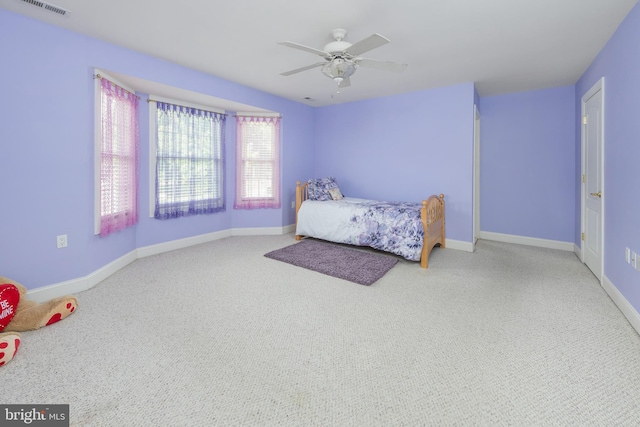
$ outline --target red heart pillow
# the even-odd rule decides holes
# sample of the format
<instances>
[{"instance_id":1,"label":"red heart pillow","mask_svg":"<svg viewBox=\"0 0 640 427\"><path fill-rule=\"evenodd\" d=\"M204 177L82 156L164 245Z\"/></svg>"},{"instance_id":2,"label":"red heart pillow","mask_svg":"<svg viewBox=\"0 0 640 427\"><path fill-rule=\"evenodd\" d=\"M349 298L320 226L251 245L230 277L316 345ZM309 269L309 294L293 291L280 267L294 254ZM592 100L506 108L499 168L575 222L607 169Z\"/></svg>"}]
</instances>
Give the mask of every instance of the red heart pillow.
<instances>
[{"instance_id":1,"label":"red heart pillow","mask_svg":"<svg viewBox=\"0 0 640 427\"><path fill-rule=\"evenodd\" d=\"M14 317L20 298L20 294L18 288L11 284L2 284L0 287L0 332L2 332Z\"/></svg>"}]
</instances>

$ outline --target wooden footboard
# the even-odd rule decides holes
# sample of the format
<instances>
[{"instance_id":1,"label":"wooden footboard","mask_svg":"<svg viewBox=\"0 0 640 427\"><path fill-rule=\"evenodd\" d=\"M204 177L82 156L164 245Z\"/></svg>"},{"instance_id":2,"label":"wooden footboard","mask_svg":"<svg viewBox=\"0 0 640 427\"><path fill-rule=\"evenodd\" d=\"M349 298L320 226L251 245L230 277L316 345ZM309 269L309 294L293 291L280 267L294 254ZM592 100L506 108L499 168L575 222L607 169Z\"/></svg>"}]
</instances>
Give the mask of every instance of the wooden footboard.
<instances>
[{"instance_id":1,"label":"wooden footboard","mask_svg":"<svg viewBox=\"0 0 640 427\"><path fill-rule=\"evenodd\" d=\"M439 244L443 249L445 246L445 211L444 194L437 195L432 195L426 200L422 200L421 216L424 232L424 238L420 263L422 268L428 268L428 258L433 247ZM303 202L308 199L308 183L301 184L298 180L296 187L296 229L298 220L298 212ZM300 240L305 236L299 235L295 235L295 240Z\"/></svg>"},{"instance_id":2,"label":"wooden footboard","mask_svg":"<svg viewBox=\"0 0 640 427\"><path fill-rule=\"evenodd\" d=\"M440 247L444 248L446 243L445 236L445 214L444 193L438 196L432 195L426 200L422 200L421 216L424 232L424 238L421 257L421 268L428 268L428 259L431 251L435 245L440 244Z\"/></svg>"},{"instance_id":3,"label":"wooden footboard","mask_svg":"<svg viewBox=\"0 0 640 427\"><path fill-rule=\"evenodd\" d=\"M297 181L296 190L296 205L295 209L296 213L296 228L297 230L298 216L298 212L302 203L303 202L308 199L308 182L305 182L302 186L300 181ZM295 235L295 240L301 240L303 236L299 235Z\"/></svg>"}]
</instances>

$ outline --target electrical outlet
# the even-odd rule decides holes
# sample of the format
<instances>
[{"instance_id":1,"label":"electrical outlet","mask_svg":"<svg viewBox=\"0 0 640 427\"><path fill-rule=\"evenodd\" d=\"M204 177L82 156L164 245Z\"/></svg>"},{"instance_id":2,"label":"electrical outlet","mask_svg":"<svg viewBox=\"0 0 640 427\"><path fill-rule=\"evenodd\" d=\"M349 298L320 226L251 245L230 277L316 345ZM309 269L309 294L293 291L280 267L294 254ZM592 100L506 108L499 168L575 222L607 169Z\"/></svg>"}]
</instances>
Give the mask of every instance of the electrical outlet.
<instances>
[{"instance_id":1,"label":"electrical outlet","mask_svg":"<svg viewBox=\"0 0 640 427\"><path fill-rule=\"evenodd\" d=\"M62 248L67 247L68 242L67 241L67 235L65 234L63 235L58 235L57 238L57 248Z\"/></svg>"},{"instance_id":2,"label":"electrical outlet","mask_svg":"<svg viewBox=\"0 0 640 427\"><path fill-rule=\"evenodd\" d=\"M638 257L636 253L637 252L632 251L631 256L631 264L635 270L636 269L638 268Z\"/></svg>"},{"instance_id":3,"label":"electrical outlet","mask_svg":"<svg viewBox=\"0 0 640 427\"><path fill-rule=\"evenodd\" d=\"M630 264L631 262L631 252L629 248L625 248L625 257L626 263Z\"/></svg>"},{"instance_id":4,"label":"electrical outlet","mask_svg":"<svg viewBox=\"0 0 640 427\"><path fill-rule=\"evenodd\" d=\"M295 201L292 201L291 204L291 208L294 209L295 209Z\"/></svg>"}]
</instances>

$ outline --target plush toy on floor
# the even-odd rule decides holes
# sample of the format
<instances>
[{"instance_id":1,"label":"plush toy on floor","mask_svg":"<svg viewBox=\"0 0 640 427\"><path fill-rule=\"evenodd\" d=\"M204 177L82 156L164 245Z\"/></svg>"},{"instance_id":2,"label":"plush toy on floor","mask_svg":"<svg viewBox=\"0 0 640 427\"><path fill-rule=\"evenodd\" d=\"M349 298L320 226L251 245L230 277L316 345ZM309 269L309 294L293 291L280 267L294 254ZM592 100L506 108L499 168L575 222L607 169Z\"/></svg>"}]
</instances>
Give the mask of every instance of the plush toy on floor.
<instances>
[{"instance_id":1,"label":"plush toy on floor","mask_svg":"<svg viewBox=\"0 0 640 427\"><path fill-rule=\"evenodd\" d=\"M57 322L65 318L75 311L78 305L76 297L66 296L53 299L43 303L32 301L26 298L27 289L19 283L4 277L0 276L0 366L4 365L13 359L21 343L21 336L19 332L34 330Z\"/></svg>"}]
</instances>

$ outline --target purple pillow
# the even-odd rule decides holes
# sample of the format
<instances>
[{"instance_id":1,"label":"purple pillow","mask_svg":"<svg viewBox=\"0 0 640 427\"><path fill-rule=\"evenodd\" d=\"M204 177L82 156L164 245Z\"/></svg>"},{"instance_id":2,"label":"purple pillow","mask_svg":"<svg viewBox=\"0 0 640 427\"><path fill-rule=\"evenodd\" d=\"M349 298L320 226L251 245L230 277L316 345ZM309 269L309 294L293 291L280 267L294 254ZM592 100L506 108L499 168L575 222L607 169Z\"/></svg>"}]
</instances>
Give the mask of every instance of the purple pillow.
<instances>
[{"instance_id":1,"label":"purple pillow","mask_svg":"<svg viewBox=\"0 0 640 427\"><path fill-rule=\"evenodd\" d=\"M334 189L339 189L334 177L325 177L327 178L310 179L308 182L308 190L309 200L323 201L334 200L329 190Z\"/></svg>"}]
</instances>

